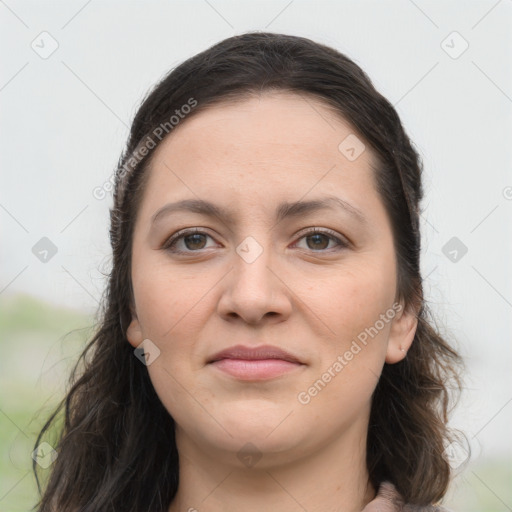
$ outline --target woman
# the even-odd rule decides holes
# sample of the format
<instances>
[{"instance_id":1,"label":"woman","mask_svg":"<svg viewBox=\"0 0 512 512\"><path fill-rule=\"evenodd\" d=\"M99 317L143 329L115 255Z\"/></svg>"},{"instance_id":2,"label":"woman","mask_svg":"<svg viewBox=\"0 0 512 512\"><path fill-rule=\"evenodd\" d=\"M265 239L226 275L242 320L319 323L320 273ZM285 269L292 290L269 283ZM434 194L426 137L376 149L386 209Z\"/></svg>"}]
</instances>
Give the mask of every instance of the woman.
<instances>
[{"instance_id":1,"label":"woman","mask_svg":"<svg viewBox=\"0 0 512 512\"><path fill-rule=\"evenodd\" d=\"M450 480L450 466L443 449L450 440L447 427L448 389L458 385L459 356L435 330L424 303L420 267L419 203L422 198L421 162L390 103L375 90L369 78L355 63L335 50L301 37L268 33L248 33L225 40L179 65L150 92L134 118L127 147L117 169L110 232L114 262L98 329L81 358L83 365L64 401L65 424L56 450L58 454L37 510L44 511L296 511L354 511L437 510ZM60 413L58 408L39 436L38 442Z\"/></svg>"}]
</instances>

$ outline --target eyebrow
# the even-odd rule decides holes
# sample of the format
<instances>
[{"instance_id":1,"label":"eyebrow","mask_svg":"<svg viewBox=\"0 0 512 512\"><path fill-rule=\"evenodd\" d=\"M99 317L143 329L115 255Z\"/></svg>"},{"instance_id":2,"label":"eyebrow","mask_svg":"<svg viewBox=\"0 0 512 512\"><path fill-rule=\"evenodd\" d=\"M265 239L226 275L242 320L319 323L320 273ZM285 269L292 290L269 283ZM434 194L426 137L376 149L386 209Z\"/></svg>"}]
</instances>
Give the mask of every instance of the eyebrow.
<instances>
[{"instance_id":1,"label":"eyebrow","mask_svg":"<svg viewBox=\"0 0 512 512\"><path fill-rule=\"evenodd\" d=\"M363 224L367 224L367 220L363 213L354 206L338 197L334 196L327 196L313 200L307 201L286 202L280 203L276 210L276 223L280 222L286 218L298 217L324 210L341 209ZM216 217L228 223L234 223L234 216L233 212L208 201L200 199L185 199L180 201L166 204L157 211L151 218L151 223L154 224L162 218L170 214L181 211L187 211L212 217Z\"/></svg>"}]
</instances>

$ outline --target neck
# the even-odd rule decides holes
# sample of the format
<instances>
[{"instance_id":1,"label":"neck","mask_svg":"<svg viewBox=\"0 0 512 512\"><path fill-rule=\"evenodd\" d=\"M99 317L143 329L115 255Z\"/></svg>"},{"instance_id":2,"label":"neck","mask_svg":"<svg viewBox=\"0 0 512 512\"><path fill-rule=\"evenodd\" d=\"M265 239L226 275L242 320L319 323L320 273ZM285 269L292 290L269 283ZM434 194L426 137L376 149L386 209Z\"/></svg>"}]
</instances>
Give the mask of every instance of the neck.
<instances>
[{"instance_id":1,"label":"neck","mask_svg":"<svg viewBox=\"0 0 512 512\"><path fill-rule=\"evenodd\" d=\"M222 456L208 455L177 428L176 437L180 460L180 471L178 491L170 507L169 512L233 512L243 510L247 512L295 512L301 510L312 512L360 512L375 496L375 490L369 482L366 464L366 437L361 437L360 431L347 432L310 453L279 464L263 465L265 456L251 468L225 462Z\"/></svg>"}]
</instances>

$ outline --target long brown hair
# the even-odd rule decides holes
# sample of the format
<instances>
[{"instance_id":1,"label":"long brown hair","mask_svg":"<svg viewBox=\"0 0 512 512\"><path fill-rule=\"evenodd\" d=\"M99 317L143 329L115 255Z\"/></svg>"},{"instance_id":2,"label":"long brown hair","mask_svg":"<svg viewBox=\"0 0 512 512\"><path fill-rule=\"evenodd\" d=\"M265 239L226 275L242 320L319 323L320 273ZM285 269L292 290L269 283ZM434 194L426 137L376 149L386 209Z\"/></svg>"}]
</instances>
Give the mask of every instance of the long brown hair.
<instances>
[{"instance_id":1,"label":"long brown hair","mask_svg":"<svg viewBox=\"0 0 512 512\"><path fill-rule=\"evenodd\" d=\"M303 37L257 32L231 37L190 58L170 72L147 94L133 120L127 145L116 169L110 231L113 261L95 333L74 368L66 396L41 430L36 445L61 416L64 420L55 448L58 454L42 492L35 461L34 471L42 497L36 507L41 512L166 512L178 488L178 455L174 435L174 422L156 394L145 366L138 361L124 334L132 316L133 292L131 282L131 253L134 224L154 150L168 132L207 107L272 90L287 91L319 99L349 122L378 158L374 170L376 186L391 220L398 267L397 291L401 300L418 315L418 324L414 342L404 361L385 366L374 393L367 438L367 464L371 482L376 488L383 480L393 482L408 504L432 504L444 497L450 478L450 467L443 453L450 434L446 424L453 390L460 389L460 357L439 333L424 301L420 265L419 204L422 198L422 164L392 105L377 91L364 71L344 54Z\"/></svg>"}]
</instances>

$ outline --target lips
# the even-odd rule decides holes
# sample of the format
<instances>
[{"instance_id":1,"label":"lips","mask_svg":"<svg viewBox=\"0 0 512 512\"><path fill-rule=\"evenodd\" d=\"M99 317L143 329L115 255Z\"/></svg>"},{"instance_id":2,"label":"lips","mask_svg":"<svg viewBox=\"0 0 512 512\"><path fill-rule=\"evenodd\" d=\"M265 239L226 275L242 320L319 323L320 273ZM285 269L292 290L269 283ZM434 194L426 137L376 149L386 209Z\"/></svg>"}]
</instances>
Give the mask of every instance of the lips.
<instances>
[{"instance_id":1,"label":"lips","mask_svg":"<svg viewBox=\"0 0 512 512\"><path fill-rule=\"evenodd\" d=\"M208 366L221 373L237 380L253 382L273 379L290 374L300 369L304 369L306 365L300 361L297 357L277 347L266 345L254 348L238 345L216 353L208 362Z\"/></svg>"},{"instance_id":2,"label":"lips","mask_svg":"<svg viewBox=\"0 0 512 512\"><path fill-rule=\"evenodd\" d=\"M268 345L252 348L240 345L238 345L221 351L215 354L207 363L211 363L225 359L234 359L251 361L258 360L263 360L276 359L295 363L302 364L298 358L291 354L277 347Z\"/></svg>"}]
</instances>

